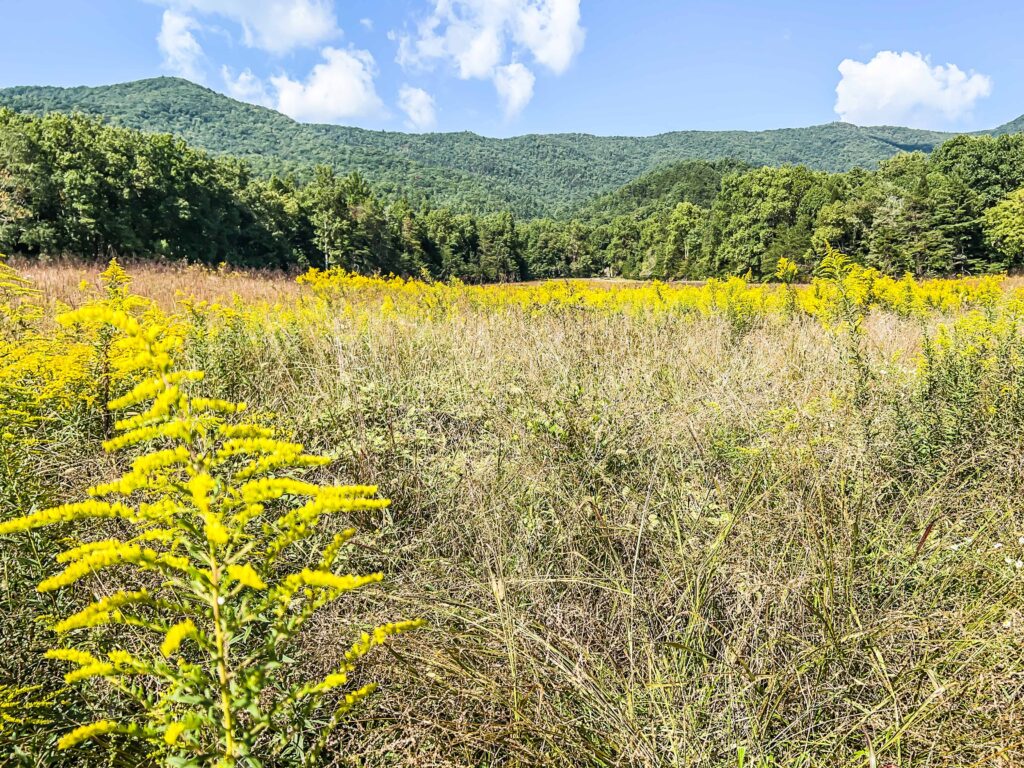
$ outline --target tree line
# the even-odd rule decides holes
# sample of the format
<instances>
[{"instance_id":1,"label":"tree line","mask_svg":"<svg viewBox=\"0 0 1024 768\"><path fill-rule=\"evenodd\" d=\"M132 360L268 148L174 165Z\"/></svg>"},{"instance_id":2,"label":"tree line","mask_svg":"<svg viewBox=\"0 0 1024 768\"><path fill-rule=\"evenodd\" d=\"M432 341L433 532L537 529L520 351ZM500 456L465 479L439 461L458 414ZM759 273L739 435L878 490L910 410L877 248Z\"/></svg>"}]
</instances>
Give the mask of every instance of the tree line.
<instances>
[{"instance_id":1,"label":"tree line","mask_svg":"<svg viewBox=\"0 0 1024 768\"><path fill-rule=\"evenodd\" d=\"M107 126L93 118L55 113L39 118L0 109L0 252L47 256L163 258L279 269L334 266L365 273L389 273L478 282L568 276L620 275L625 277L669 279L748 274L755 279L770 278L781 255L792 259L810 274L828 242L860 262L894 274L936 275L1004 271L1024 262L1024 135L956 137L926 155L908 152L881 163L878 169L831 173L794 166L752 168L733 161L686 161L665 167L589 204L573 217L519 220L509 212L472 213L380 194L358 174L342 175L323 165L304 178L258 175L246 161L207 154L174 137Z\"/></svg>"},{"instance_id":2,"label":"tree line","mask_svg":"<svg viewBox=\"0 0 1024 768\"><path fill-rule=\"evenodd\" d=\"M263 107L240 102L181 78L161 77L106 86L66 88L30 86L0 89L0 104L24 113L42 115L53 112L90 114L114 125L154 133L169 133L207 151L247 159L262 176L292 172L305 176L317 164L358 171L370 180L375 190L391 199L404 196L418 204L426 200L464 212L510 211L519 218L565 217L594 199L672 161L699 158L736 158L753 166L803 164L815 169L839 172L856 167L871 168L902 150L930 151L954 134L898 127L862 127L841 123L768 131L680 131L642 137L571 134L535 134L499 139L464 132L423 134L368 130L349 126L303 124ZM1023 118L987 132L995 135L1024 129Z\"/></svg>"}]
</instances>

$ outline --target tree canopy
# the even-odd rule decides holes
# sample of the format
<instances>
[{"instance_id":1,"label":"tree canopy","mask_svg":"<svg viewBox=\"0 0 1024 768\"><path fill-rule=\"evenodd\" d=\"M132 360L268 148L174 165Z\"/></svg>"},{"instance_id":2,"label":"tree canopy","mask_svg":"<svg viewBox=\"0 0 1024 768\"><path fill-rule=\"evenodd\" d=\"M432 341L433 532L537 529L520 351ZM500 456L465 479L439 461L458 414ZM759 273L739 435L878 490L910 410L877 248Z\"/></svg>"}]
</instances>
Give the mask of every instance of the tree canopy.
<instances>
[{"instance_id":1,"label":"tree canopy","mask_svg":"<svg viewBox=\"0 0 1024 768\"><path fill-rule=\"evenodd\" d=\"M805 275L812 272L830 244L854 260L892 274L938 275L1002 271L1020 266L1024 256L1024 134L953 138L928 155L913 151L882 161L877 169L832 173L797 165L751 167L739 161L686 161L664 165L567 216L527 218L510 209L483 212L394 194L357 171L342 173L325 164L301 174L262 174L246 159L212 155L175 137L109 126L96 118L55 113L40 118L0 108L0 252L45 256L164 258L282 269L337 266L363 273L390 273L479 282L567 276L619 275L634 278L699 278L736 274L771 280L783 256Z\"/></svg>"},{"instance_id":2,"label":"tree canopy","mask_svg":"<svg viewBox=\"0 0 1024 768\"><path fill-rule=\"evenodd\" d=\"M174 134L196 148L247 159L258 174L298 174L306 177L315 164L329 165L340 173L358 171L384 195L477 213L509 211L520 217L565 217L597 196L610 193L641 175L679 161L731 158L753 166L805 165L814 170L841 172L857 167L870 168L902 151L930 151L954 134L895 127L861 127L842 123L768 131L680 131L645 137L602 137L584 134L527 135L500 140L467 133L408 134L332 125L303 125L273 110L240 102L185 80L165 77L108 86L75 88L23 87L0 90L0 105L38 115L56 111L95 115L115 125L151 132ZM1012 132L1013 123L992 132Z\"/></svg>"}]
</instances>

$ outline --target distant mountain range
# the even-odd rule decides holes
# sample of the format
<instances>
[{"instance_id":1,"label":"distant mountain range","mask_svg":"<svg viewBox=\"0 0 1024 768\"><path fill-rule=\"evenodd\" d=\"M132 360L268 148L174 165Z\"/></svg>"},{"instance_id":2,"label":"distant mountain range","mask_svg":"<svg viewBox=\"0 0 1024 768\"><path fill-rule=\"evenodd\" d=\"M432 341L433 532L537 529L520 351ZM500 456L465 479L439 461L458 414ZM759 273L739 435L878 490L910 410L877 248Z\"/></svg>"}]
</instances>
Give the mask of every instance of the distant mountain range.
<instances>
[{"instance_id":1,"label":"distant mountain range","mask_svg":"<svg viewBox=\"0 0 1024 768\"><path fill-rule=\"evenodd\" d=\"M249 159L261 172L304 172L316 164L328 164L343 172L360 171L383 193L473 210L510 209L520 216L552 216L574 211L648 173L683 160L734 159L750 165L802 164L818 170L843 171L856 167L869 168L901 151L928 151L957 134L897 127L860 127L844 123L765 131L680 131L645 137L606 137L583 134L534 134L505 139L486 138L469 132L413 134L368 130L346 126L301 124L273 110L238 101L183 79L163 77L101 87L19 87L0 89L0 105L27 113L76 112L99 116L113 124L146 131L175 134L196 147ZM1011 122L983 133L998 134L1024 132L1024 115Z\"/></svg>"}]
</instances>

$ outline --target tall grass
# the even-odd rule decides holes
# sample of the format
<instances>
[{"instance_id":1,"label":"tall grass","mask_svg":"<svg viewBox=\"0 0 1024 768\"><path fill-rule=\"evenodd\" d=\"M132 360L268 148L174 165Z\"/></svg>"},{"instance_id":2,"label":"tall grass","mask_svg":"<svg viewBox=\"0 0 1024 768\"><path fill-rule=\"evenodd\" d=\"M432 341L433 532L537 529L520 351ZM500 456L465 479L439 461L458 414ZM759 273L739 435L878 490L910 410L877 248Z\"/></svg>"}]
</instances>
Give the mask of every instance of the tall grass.
<instances>
[{"instance_id":1,"label":"tall grass","mask_svg":"<svg viewBox=\"0 0 1024 768\"><path fill-rule=\"evenodd\" d=\"M397 615L423 616L430 625L369 663L368 675L389 681L330 746L329 765L504 766L1011 766L1024 762L1024 518L1021 508L1021 342L1012 285L1003 284L987 307L904 311L865 304L857 338L823 316L801 311L724 310L648 312L569 301L545 308L532 301L466 298L409 304L395 287L353 286L322 301L306 296L275 311L245 301L231 309L191 308L184 364L207 369L216 396L244 401L314 451L335 456L319 481L374 483L393 500L391 508L355 515L364 545L360 564L386 573L387 598L367 606L369 622ZM346 649L345 615L326 609L309 623L304 660L314 674L332 669ZM85 474L104 475L104 464L86 462Z\"/></svg>"}]
</instances>

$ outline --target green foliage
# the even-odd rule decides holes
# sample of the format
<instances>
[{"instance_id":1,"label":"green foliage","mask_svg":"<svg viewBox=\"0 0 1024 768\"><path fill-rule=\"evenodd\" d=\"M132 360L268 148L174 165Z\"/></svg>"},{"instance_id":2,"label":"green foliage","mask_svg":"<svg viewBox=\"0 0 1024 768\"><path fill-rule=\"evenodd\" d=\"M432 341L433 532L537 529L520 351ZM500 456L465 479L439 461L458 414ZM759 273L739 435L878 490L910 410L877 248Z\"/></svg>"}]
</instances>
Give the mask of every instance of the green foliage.
<instances>
[{"instance_id":1,"label":"green foliage","mask_svg":"<svg viewBox=\"0 0 1024 768\"><path fill-rule=\"evenodd\" d=\"M1010 123L990 136L956 136L896 128L860 128L842 124L764 133L676 133L644 138L567 135L488 139L468 134L407 135L342 127L300 125L273 111L234 101L183 80L163 78L103 88L61 89L17 88L0 92L0 102L28 113L51 113L40 119L0 108L0 250L35 256L162 257L280 269L314 267L479 282L551 277L617 276L664 279L743 275L770 281L780 257L815 268L830 242L856 262L892 274L937 275L1004 271L1021 263L1009 202L996 213L987 213L1024 184L1024 139ZM148 132L171 131L175 137L106 126L96 119L59 114L76 110ZM185 144L183 139L206 149L236 157L215 157Z\"/></svg>"},{"instance_id":2,"label":"green foliage","mask_svg":"<svg viewBox=\"0 0 1024 768\"><path fill-rule=\"evenodd\" d=\"M115 254L127 256L164 256L216 264L225 261L252 266L286 267L293 259L293 221L280 194L287 182L255 180L242 162L216 159L186 146L183 140L106 127L94 120L55 114L39 120L0 109L0 180L7 195L0 193L0 209L9 212L0 218L0 245L11 252L57 255L69 253L90 258L105 258Z\"/></svg>"},{"instance_id":3,"label":"green foliage","mask_svg":"<svg viewBox=\"0 0 1024 768\"><path fill-rule=\"evenodd\" d=\"M606 222L617 216L630 215L648 216L656 209L675 206L678 202L686 202L705 208L710 207L720 191L723 178L731 173L742 172L750 168L747 164L731 159L716 160L686 160L675 162L645 174L626 184L613 192L596 197L578 210L578 215L583 218Z\"/></svg>"},{"instance_id":4,"label":"green foliage","mask_svg":"<svg viewBox=\"0 0 1024 768\"><path fill-rule=\"evenodd\" d=\"M1024 187L1009 195L999 203L986 211L984 216L986 236L1005 257L1013 264L1020 264L1024 259Z\"/></svg>"},{"instance_id":5,"label":"green foliage","mask_svg":"<svg viewBox=\"0 0 1024 768\"><path fill-rule=\"evenodd\" d=\"M104 448L112 452L143 448L120 478L89 488L89 499L26 514L0 524L0 535L88 521L97 537L74 542L56 558L65 568L37 585L40 593L50 593L90 582L92 601L53 624L54 632L72 641L47 651L48 658L72 665L64 682L86 684L112 714L66 733L57 745L63 750L94 739L109 746L113 737L148 741L151 755L173 766L258 766L277 759L313 766L341 718L376 687L372 681L345 692L359 659L393 635L422 625L419 621L388 623L362 633L331 671L310 681L295 668L294 645L305 624L322 608L354 590L383 580L382 574L356 575L336 573L354 529L338 530L315 555L312 537L330 526L331 516L386 507L372 486L320 486L296 478L295 474L330 463L328 458L306 454L302 445L278 439L271 429L233 419L245 405L191 394L203 373L173 368L172 354L180 340L171 329L140 322L109 302L89 305L59 318L64 325L111 325L123 334L115 343L124 370L137 374L137 384L108 406L124 414ZM128 587L113 590L100 573L134 571ZM0 725L6 721L5 701L29 691L0 689ZM312 725L324 705L332 711L325 724Z\"/></svg>"},{"instance_id":6,"label":"green foliage","mask_svg":"<svg viewBox=\"0 0 1024 768\"><path fill-rule=\"evenodd\" d=\"M800 254L810 246L810 231L802 205L815 184L822 182L824 176L800 167L758 169L747 174L729 176L723 183L723 189L712 208L709 223L709 260L706 266L711 273L744 274L749 272L756 277L771 274L780 256Z\"/></svg>"},{"instance_id":7,"label":"green foliage","mask_svg":"<svg viewBox=\"0 0 1024 768\"><path fill-rule=\"evenodd\" d=\"M24 112L76 111L101 116L119 125L149 132L171 133L209 151L248 158L263 172L295 172L322 163L344 172L358 171L389 196L402 196L478 212L509 210L522 217L559 215L663 165L684 160L713 160L730 157L752 165L804 164L816 169L835 172L874 165L900 151L930 150L952 134L892 127L867 128L839 123L804 128L756 132L679 131L648 137L601 137L583 134L530 135L505 139L486 138L468 132L444 134L405 134L331 125L301 125L274 111L233 100L183 79L159 78L95 88L12 88L0 91L0 103Z\"/></svg>"}]
</instances>

